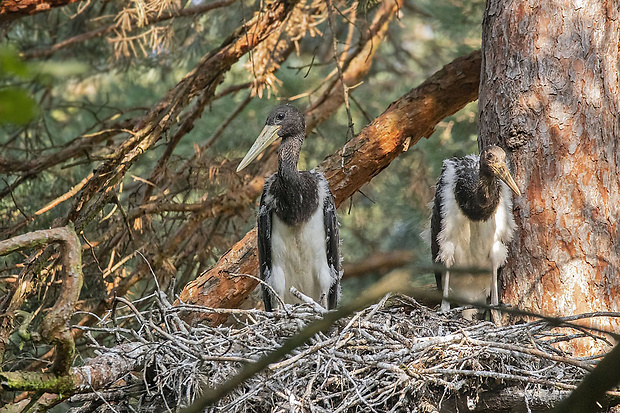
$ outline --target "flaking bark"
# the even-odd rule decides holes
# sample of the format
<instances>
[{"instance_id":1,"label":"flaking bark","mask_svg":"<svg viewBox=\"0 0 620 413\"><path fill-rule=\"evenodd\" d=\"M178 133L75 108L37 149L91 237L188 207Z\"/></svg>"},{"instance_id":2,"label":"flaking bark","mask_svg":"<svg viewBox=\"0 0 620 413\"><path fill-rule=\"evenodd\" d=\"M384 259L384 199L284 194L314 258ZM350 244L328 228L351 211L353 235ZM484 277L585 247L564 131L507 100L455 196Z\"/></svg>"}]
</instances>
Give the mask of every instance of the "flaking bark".
<instances>
[{"instance_id":1,"label":"flaking bark","mask_svg":"<svg viewBox=\"0 0 620 413\"><path fill-rule=\"evenodd\" d=\"M25 16L37 14L38 13L47 11L54 7L58 7L84 0L3 0L0 4L0 25L17 19Z\"/></svg>"},{"instance_id":2,"label":"flaking bark","mask_svg":"<svg viewBox=\"0 0 620 413\"><path fill-rule=\"evenodd\" d=\"M562 316L599 311L620 311L620 236L618 222L620 215L620 85L618 62L620 58L620 11L617 0L585 0L578 8L568 1L547 0L535 3L493 0L487 3L483 31L483 61L480 100L480 136L483 143L499 143L512 152L513 171L523 196L515 198L514 214L518 229L509 250L509 258L502 274L501 301L535 313ZM616 319L601 317L591 320L591 326L618 332L620 322ZM597 353L605 343L584 339L580 345L569 347L583 353Z\"/></svg>"}]
</instances>

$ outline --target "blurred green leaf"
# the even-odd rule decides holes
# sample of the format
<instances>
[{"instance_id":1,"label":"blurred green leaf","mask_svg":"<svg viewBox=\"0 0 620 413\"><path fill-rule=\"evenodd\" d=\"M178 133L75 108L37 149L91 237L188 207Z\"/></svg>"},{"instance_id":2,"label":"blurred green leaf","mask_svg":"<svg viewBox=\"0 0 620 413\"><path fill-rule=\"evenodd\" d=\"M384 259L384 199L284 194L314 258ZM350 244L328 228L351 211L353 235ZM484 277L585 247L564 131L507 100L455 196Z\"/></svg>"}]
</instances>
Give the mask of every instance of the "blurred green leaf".
<instances>
[{"instance_id":1,"label":"blurred green leaf","mask_svg":"<svg viewBox=\"0 0 620 413\"><path fill-rule=\"evenodd\" d=\"M70 61L57 62L49 61L32 65L32 72L38 75L46 75L55 78L65 78L83 74L88 71L88 65L74 60Z\"/></svg>"},{"instance_id":2,"label":"blurred green leaf","mask_svg":"<svg viewBox=\"0 0 620 413\"><path fill-rule=\"evenodd\" d=\"M29 122L34 117L37 112L35 100L25 90L17 88L8 88L0 90L0 124L12 123L13 124L24 124Z\"/></svg>"},{"instance_id":3,"label":"blurred green leaf","mask_svg":"<svg viewBox=\"0 0 620 413\"><path fill-rule=\"evenodd\" d=\"M21 60L17 51L10 47L0 47L0 79L8 75L18 76L23 78L28 77L29 73L28 66L23 62Z\"/></svg>"}]
</instances>

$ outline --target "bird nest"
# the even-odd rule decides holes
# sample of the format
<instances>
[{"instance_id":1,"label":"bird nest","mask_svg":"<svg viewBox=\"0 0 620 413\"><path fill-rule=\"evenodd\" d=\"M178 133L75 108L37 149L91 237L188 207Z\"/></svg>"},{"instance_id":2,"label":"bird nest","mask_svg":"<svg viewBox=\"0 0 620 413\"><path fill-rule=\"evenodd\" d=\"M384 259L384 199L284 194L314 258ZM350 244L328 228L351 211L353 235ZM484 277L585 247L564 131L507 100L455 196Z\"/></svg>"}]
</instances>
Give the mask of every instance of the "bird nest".
<instances>
[{"instance_id":1,"label":"bird nest","mask_svg":"<svg viewBox=\"0 0 620 413\"><path fill-rule=\"evenodd\" d=\"M287 411L313 412L432 411L472 411L514 409L527 411L547 408L568 394L593 366L593 360L571 357L557 348L556 343L584 335L578 328L569 336L543 321L500 327L485 321L468 321L461 318L458 309L440 315L406 296L391 295L380 302L339 321L281 359L237 386L207 411L243 412ZM272 313L255 310L220 310L169 304L164 295L152 295L151 307L140 313L133 304L120 305L96 327L81 327L100 354L95 360L115 352L116 357L133 358L134 366L121 378L95 391L74 395L70 400L73 412L96 411L174 411L189 404L207 388L216 388L231 378L243 367L278 348L305 326L323 317L312 306L303 304ZM188 311L229 312L229 325L220 326L200 325L190 326L182 320L183 312ZM116 346L101 346L103 338L116 337Z\"/></svg>"}]
</instances>

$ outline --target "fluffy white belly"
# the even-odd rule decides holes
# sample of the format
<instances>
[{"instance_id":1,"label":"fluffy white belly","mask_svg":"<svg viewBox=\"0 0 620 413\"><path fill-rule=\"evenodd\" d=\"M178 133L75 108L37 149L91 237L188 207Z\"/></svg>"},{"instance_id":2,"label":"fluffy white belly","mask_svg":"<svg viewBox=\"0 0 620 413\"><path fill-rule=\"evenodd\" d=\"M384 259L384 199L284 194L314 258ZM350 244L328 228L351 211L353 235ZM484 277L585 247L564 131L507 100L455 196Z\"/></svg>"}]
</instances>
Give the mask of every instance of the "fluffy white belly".
<instances>
[{"instance_id":1,"label":"fluffy white belly","mask_svg":"<svg viewBox=\"0 0 620 413\"><path fill-rule=\"evenodd\" d=\"M325 306L332 278L327 259L326 248L326 235L324 225L323 210L320 206L307 222L293 227L285 225L274 213L272 223L272 263L271 276L267 281L286 303L297 303L300 301L289 293L290 287L294 287L299 291Z\"/></svg>"},{"instance_id":2,"label":"fluffy white belly","mask_svg":"<svg viewBox=\"0 0 620 413\"><path fill-rule=\"evenodd\" d=\"M489 270L485 273L468 273L450 272L449 293L473 301L485 301L489 295L493 273L506 262L507 254L507 248L505 244L511 238L513 225L508 215L504 199L498 207L497 211L489 220L477 222L471 221L454 205L450 205L449 213L444 214L444 226L439 235L440 244L439 259L448 267L472 267Z\"/></svg>"}]
</instances>

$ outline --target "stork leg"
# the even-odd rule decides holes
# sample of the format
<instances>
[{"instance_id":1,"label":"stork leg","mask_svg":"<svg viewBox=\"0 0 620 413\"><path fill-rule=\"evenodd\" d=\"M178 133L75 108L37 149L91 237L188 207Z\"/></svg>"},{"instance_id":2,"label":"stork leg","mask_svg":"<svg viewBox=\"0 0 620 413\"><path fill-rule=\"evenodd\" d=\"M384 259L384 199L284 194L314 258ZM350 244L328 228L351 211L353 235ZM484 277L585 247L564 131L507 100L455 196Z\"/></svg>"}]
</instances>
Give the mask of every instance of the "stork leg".
<instances>
[{"instance_id":1,"label":"stork leg","mask_svg":"<svg viewBox=\"0 0 620 413\"><path fill-rule=\"evenodd\" d=\"M490 304L493 306L497 306L499 303L498 280L498 268L494 266L492 274L491 291L491 300ZM501 313L496 310L491 310L491 316L492 320L497 326L501 326Z\"/></svg>"},{"instance_id":2,"label":"stork leg","mask_svg":"<svg viewBox=\"0 0 620 413\"><path fill-rule=\"evenodd\" d=\"M274 304L271 293L266 286L263 285L262 288L263 298L263 302L265 307L265 311L270 312L274 311Z\"/></svg>"},{"instance_id":3,"label":"stork leg","mask_svg":"<svg viewBox=\"0 0 620 413\"><path fill-rule=\"evenodd\" d=\"M446 299L449 293L449 277L450 279L449 271L445 271L442 275L442 285L443 287L442 296L441 311L446 311L450 310L450 303Z\"/></svg>"}]
</instances>

